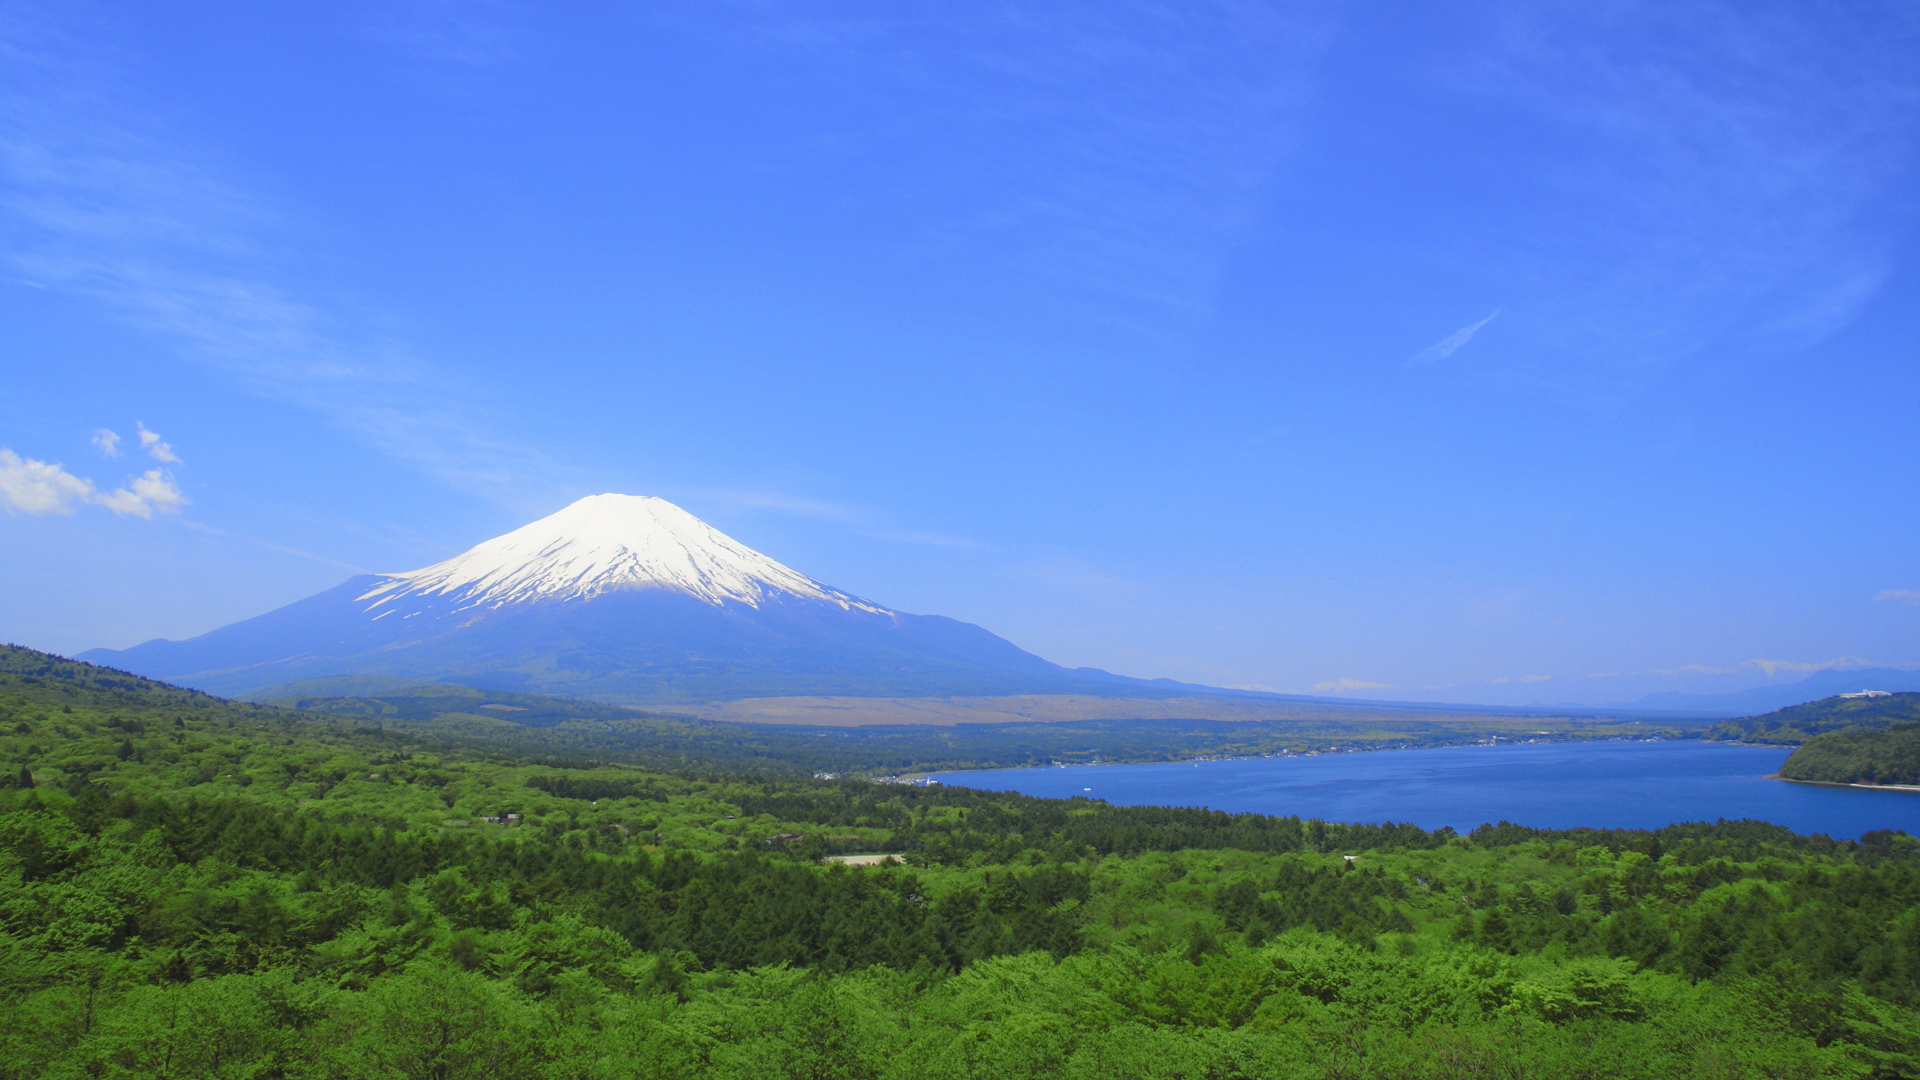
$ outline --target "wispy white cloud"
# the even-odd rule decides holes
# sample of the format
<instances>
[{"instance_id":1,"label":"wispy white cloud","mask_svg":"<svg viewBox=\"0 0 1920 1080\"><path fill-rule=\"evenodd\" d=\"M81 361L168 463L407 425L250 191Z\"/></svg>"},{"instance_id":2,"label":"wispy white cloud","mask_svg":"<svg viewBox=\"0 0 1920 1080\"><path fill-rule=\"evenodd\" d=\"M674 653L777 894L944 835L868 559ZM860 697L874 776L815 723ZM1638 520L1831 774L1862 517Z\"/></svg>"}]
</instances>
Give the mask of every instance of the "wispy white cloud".
<instances>
[{"instance_id":1,"label":"wispy white cloud","mask_svg":"<svg viewBox=\"0 0 1920 1080\"><path fill-rule=\"evenodd\" d=\"M1458 272L1525 296L1527 317L1508 328L1518 347L1496 377L1603 406L1633 393L1644 377L1717 345L1743 352L1804 348L1846 325L1884 285L1906 225L1920 86L1911 58L1920 41L1920 24L1889 7L1866 5L1832 12L1704 0L1672 5L1505 5L1486 8L1485 44L1457 55L1441 89L1516 110L1588 148L1529 177L1530 197L1504 210L1504 229L1477 235Z\"/></svg>"},{"instance_id":2,"label":"wispy white cloud","mask_svg":"<svg viewBox=\"0 0 1920 1080\"><path fill-rule=\"evenodd\" d=\"M228 373L248 393L315 411L362 442L457 489L516 503L547 487L552 468L540 452L514 441L512 419L469 380L454 378L400 344L360 328L376 321L359 313L326 310L276 284L271 254L298 227L276 211L193 160L192 142L135 106L101 69L88 63L84 48L23 20L0 24L0 53L17 75L12 87L0 81L0 224L10 233L0 264L42 286L92 299L117 316L173 344L183 357ZM177 461L166 442L142 427L142 447L163 464Z\"/></svg>"},{"instance_id":3,"label":"wispy white cloud","mask_svg":"<svg viewBox=\"0 0 1920 1080\"><path fill-rule=\"evenodd\" d=\"M1920 607L1920 590L1910 589L1896 589L1894 590L1884 590L1875 596L1876 601L1901 603Z\"/></svg>"},{"instance_id":4,"label":"wispy white cloud","mask_svg":"<svg viewBox=\"0 0 1920 1080\"><path fill-rule=\"evenodd\" d=\"M1335 680L1325 681L1313 684L1312 689L1319 692L1344 693L1359 691L1382 690L1393 689L1392 684L1380 683L1348 678L1342 678Z\"/></svg>"},{"instance_id":5,"label":"wispy white cloud","mask_svg":"<svg viewBox=\"0 0 1920 1080\"><path fill-rule=\"evenodd\" d=\"M1691 664L1668 668L1633 671L1591 672L1583 676L1588 679L1621 679L1651 676L1709 675L1729 675L1741 673L1744 669L1740 667L1718 667L1696 664Z\"/></svg>"},{"instance_id":6,"label":"wispy white cloud","mask_svg":"<svg viewBox=\"0 0 1920 1080\"><path fill-rule=\"evenodd\" d=\"M705 504L729 510L761 511L844 524L870 523L874 516L872 511L849 505L768 490L708 489L690 489L687 494Z\"/></svg>"},{"instance_id":7,"label":"wispy white cloud","mask_svg":"<svg viewBox=\"0 0 1920 1080\"><path fill-rule=\"evenodd\" d=\"M1476 322L1461 328L1437 342L1417 352L1405 362L1406 366L1423 366L1448 358L1472 341L1475 336L1498 316L1503 309L1497 309L1492 313Z\"/></svg>"},{"instance_id":8,"label":"wispy white cloud","mask_svg":"<svg viewBox=\"0 0 1920 1080\"><path fill-rule=\"evenodd\" d=\"M978 549L982 546L978 541L931 532L917 531L884 530L861 533L871 538L895 543L914 544L938 547Z\"/></svg>"},{"instance_id":9,"label":"wispy white cloud","mask_svg":"<svg viewBox=\"0 0 1920 1080\"><path fill-rule=\"evenodd\" d=\"M176 513L189 502L171 475L156 468L129 480L126 486L103 492L92 480L70 473L62 465L23 457L8 448L0 448L0 504L11 514L71 513L76 506L97 505L120 515L150 518L155 512Z\"/></svg>"},{"instance_id":10,"label":"wispy white cloud","mask_svg":"<svg viewBox=\"0 0 1920 1080\"><path fill-rule=\"evenodd\" d=\"M162 437L146 428L143 423L136 421L136 426L140 443L147 453L156 460L169 464L179 464L180 460L171 447Z\"/></svg>"},{"instance_id":11,"label":"wispy white cloud","mask_svg":"<svg viewBox=\"0 0 1920 1080\"><path fill-rule=\"evenodd\" d=\"M103 428L95 431L90 441L99 449L103 455L111 459L117 459L122 455L119 446L121 440L120 436L112 430Z\"/></svg>"},{"instance_id":12,"label":"wispy white cloud","mask_svg":"<svg viewBox=\"0 0 1920 1080\"><path fill-rule=\"evenodd\" d=\"M1888 666L1897 666L1852 656L1842 656L1824 661L1802 661L1767 659L1751 659L1743 662L1742 667L1759 669L1771 678L1783 672L1797 674L1833 669Z\"/></svg>"},{"instance_id":13,"label":"wispy white cloud","mask_svg":"<svg viewBox=\"0 0 1920 1080\"><path fill-rule=\"evenodd\" d=\"M977 541L930 531L890 527L883 512L867 508L762 489L692 489L686 493L704 505L728 510L764 512L852 526L858 535L888 542L957 548L976 548L981 546Z\"/></svg>"},{"instance_id":14,"label":"wispy white cloud","mask_svg":"<svg viewBox=\"0 0 1920 1080\"><path fill-rule=\"evenodd\" d=\"M1821 670L1869 667L1901 667L1901 664L1841 655L1825 661L1806 661L1758 658L1746 660L1731 666L1718 666L1702 664L1689 664L1666 668L1630 671L1588 673L1584 677L1588 679L1622 679L1652 676L1670 677L1681 676L1720 676L1748 674L1757 670L1770 678L1785 674L1806 674Z\"/></svg>"},{"instance_id":15,"label":"wispy white cloud","mask_svg":"<svg viewBox=\"0 0 1920 1080\"><path fill-rule=\"evenodd\" d=\"M292 555L359 574L370 573L365 568L299 549L248 536L243 536L198 521L187 519L181 521L181 526L205 535L244 541L275 552Z\"/></svg>"},{"instance_id":16,"label":"wispy white cloud","mask_svg":"<svg viewBox=\"0 0 1920 1080\"><path fill-rule=\"evenodd\" d=\"M1220 271L1263 208L1266 186L1295 146L1297 119L1312 98L1312 75L1339 27L1338 8L1321 5L1270 5L1228 0L1053 7L991 0L973 4L824 7L750 3L719 24L731 44L773 52L783 64L813 56L836 82L858 81L869 94L913 103L898 138L915 139L937 131L938 145L928 153L946 167L915 186L952 206L947 219L928 228L928 243L980 246L983 236L1017 274L1076 304L1120 301L1135 326L1206 311L1214 302ZM1045 146L1047 152L1008 154L1007 146Z\"/></svg>"}]
</instances>

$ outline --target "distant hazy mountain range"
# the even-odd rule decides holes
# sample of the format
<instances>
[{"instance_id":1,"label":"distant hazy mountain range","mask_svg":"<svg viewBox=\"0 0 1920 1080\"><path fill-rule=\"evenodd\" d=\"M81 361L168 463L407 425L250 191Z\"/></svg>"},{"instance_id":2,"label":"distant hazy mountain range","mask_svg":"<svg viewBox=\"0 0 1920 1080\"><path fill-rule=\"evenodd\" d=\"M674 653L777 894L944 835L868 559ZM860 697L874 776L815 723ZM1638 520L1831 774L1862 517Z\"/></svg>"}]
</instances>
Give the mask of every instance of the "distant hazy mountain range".
<instances>
[{"instance_id":1,"label":"distant hazy mountain range","mask_svg":"<svg viewBox=\"0 0 1920 1080\"><path fill-rule=\"evenodd\" d=\"M236 696L315 677L355 675L441 680L497 689L563 695L635 704L812 694L957 695L1154 692L1160 684L1052 664L974 625L943 617L900 613L825 585L746 547L663 499L606 494L589 498L445 561L407 573L362 576L289 606L182 641L155 640L124 650L91 650L80 658L216 693Z\"/></svg>"},{"instance_id":2,"label":"distant hazy mountain range","mask_svg":"<svg viewBox=\"0 0 1920 1080\"><path fill-rule=\"evenodd\" d=\"M1758 687L1741 691L1715 694L1659 693L1646 696L1624 707L1636 710L1728 716L1750 716L1838 695L1866 690L1893 691L1920 691L1920 670L1893 668L1844 668L1821 670L1795 683Z\"/></svg>"}]
</instances>

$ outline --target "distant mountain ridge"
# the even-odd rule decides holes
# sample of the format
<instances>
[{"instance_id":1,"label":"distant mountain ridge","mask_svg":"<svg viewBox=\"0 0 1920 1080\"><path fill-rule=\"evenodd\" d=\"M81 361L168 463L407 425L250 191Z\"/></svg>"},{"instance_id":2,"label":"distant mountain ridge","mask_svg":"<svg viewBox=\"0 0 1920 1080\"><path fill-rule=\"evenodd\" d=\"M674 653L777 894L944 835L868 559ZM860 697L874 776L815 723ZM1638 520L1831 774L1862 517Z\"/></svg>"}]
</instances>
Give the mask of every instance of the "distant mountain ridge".
<instances>
[{"instance_id":1,"label":"distant mountain ridge","mask_svg":"<svg viewBox=\"0 0 1920 1080\"><path fill-rule=\"evenodd\" d=\"M402 573L359 576L302 601L185 641L154 640L125 650L90 650L79 658L219 694L242 695L301 680L338 676L380 676L640 704L788 695L980 695L1034 693L1165 693L1167 685L1052 664L977 626L944 617L901 613L825 585L739 543L665 500L605 493L579 500L563 510L428 567Z\"/></svg>"},{"instance_id":2,"label":"distant mountain ridge","mask_svg":"<svg viewBox=\"0 0 1920 1080\"><path fill-rule=\"evenodd\" d=\"M1862 690L1920 691L1920 670L1884 667L1832 668L1820 670L1797 682L1759 687L1733 692L1710 694L1665 692L1648 695L1621 707L1637 710L1727 716L1749 716Z\"/></svg>"}]
</instances>

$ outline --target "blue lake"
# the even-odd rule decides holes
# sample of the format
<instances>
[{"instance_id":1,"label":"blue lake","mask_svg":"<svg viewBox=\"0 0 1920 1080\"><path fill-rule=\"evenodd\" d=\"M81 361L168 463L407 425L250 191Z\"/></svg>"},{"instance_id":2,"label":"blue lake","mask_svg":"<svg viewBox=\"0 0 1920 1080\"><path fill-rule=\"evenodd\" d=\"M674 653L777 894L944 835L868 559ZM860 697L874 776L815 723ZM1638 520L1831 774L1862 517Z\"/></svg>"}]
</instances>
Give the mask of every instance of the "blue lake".
<instances>
[{"instance_id":1,"label":"blue lake","mask_svg":"<svg viewBox=\"0 0 1920 1080\"><path fill-rule=\"evenodd\" d=\"M1800 832L1852 839L1869 830L1893 828L1920 835L1920 794L1813 786L1766 779L1780 767L1789 750L1688 741L1479 746L1221 761L977 771L934 774L942 784L1060 798L1082 795L1118 805L1170 805L1362 823L1405 822L1432 829L1448 825L1463 833L1483 823L1505 820L1536 827L1655 828L1678 822L1752 818L1774 822Z\"/></svg>"}]
</instances>

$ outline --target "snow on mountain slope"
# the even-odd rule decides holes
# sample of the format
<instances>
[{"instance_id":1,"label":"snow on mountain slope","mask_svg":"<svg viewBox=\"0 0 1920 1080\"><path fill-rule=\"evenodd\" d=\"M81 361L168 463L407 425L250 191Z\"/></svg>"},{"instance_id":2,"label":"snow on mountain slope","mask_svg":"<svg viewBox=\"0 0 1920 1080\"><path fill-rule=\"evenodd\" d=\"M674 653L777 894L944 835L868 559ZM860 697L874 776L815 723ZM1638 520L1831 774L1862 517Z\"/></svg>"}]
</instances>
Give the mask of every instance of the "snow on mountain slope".
<instances>
[{"instance_id":1,"label":"snow on mountain slope","mask_svg":"<svg viewBox=\"0 0 1920 1080\"><path fill-rule=\"evenodd\" d=\"M83 658L216 693L246 693L314 677L371 676L437 681L633 704L710 701L749 697L842 694L890 696L1047 693L1083 690L1090 680L1109 692L1128 681L1066 670L973 625L942 617L892 611L836 590L746 547L662 499L608 494L594 496L432 566L406 573L358 576L319 594L184 641L150 641L126 650L92 650Z\"/></svg>"},{"instance_id":2,"label":"snow on mountain slope","mask_svg":"<svg viewBox=\"0 0 1920 1080\"><path fill-rule=\"evenodd\" d=\"M377 618L409 607L409 598L451 600L459 609L488 608L528 601L573 601L621 590L664 589L689 595L715 606L734 601L755 608L771 596L785 594L879 614L893 613L831 588L733 540L677 506L660 498L609 493L583 498L556 513L422 569L391 575L358 598Z\"/></svg>"}]
</instances>

